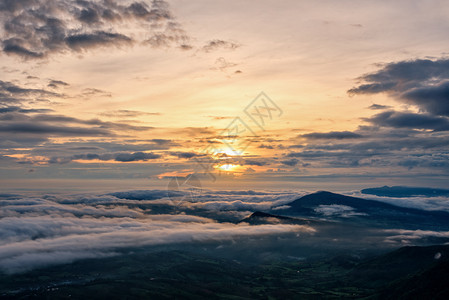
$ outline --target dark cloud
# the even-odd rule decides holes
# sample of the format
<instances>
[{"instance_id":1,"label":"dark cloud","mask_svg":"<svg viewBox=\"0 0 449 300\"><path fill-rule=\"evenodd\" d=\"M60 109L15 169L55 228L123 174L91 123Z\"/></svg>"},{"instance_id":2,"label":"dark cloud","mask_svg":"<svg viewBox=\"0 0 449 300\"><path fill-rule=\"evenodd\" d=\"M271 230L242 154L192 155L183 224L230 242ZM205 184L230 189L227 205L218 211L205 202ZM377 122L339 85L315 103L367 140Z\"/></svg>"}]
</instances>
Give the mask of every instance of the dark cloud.
<instances>
[{"instance_id":1,"label":"dark cloud","mask_svg":"<svg viewBox=\"0 0 449 300\"><path fill-rule=\"evenodd\" d=\"M24 44L24 42L20 40L16 39L11 39L3 41L3 51L7 54L11 54L20 56L26 58L43 58L44 54L43 53L30 51L20 44Z\"/></svg>"},{"instance_id":2,"label":"dark cloud","mask_svg":"<svg viewBox=\"0 0 449 300\"><path fill-rule=\"evenodd\" d=\"M102 121L99 119L92 119L86 120L70 117L64 115L48 114L38 114L30 115L23 113L11 113L9 114L3 114L3 116L0 116L0 121L4 121L0 125L13 125L13 123L26 123L39 125L40 124L54 125L55 127L60 126L71 124L76 124L92 126L97 126L104 129L126 130L137 131L143 131L147 130L152 129L152 127L142 126L135 126L127 124L122 123L108 122ZM7 124L6 121L12 122L11 124ZM22 112L29 112L30 110L25 110ZM32 112L38 112L34 110L31 110Z\"/></svg>"},{"instance_id":3,"label":"dark cloud","mask_svg":"<svg viewBox=\"0 0 449 300\"><path fill-rule=\"evenodd\" d=\"M193 49L193 46L186 44L182 44L178 47L182 50L187 51Z\"/></svg>"},{"instance_id":4,"label":"dark cloud","mask_svg":"<svg viewBox=\"0 0 449 300\"><path fill-rule=\"evenodd\" d=\"M418 87L403 93L402 97L419 106L425 110L433 114L444 116L449 116L449 82L442 82L441 84Z\"/></svg>"},{"instance_id":5,"label":"dark cloud","mask_svg":"<svg viewBox=\"0 0 449 300\"><path fill-rule=\"evenodd\" d=\"M91 7L87 8L82 9L77 17L78 20L84 23L91 24L96 23L100 23L101 21L101 17L98 12L98 11Z\"/></svg>"},{"instance_id":6,"label":"dark cloud","mask_svg":"<svg viewBox=\"0 0 449 300\"><path fill-rule=\"evenodd\" d=\"M349 90L348 94L372 94L384 92L392 96L397 100L420 107L422 110L432 114L443 116L449 116L449 85L447 81L449 80L449 59L429 60L418 59L416 60L404 61L386 64L379 71L361 76L360 78L364 83Z\"/></svg>"},{"instance_id":7,"label":"dark cloud","mask_svg":"<svg viewBox=\"0 0 449 300\"><path fill-rule=\"evenodd\" d=\"M109 130L100 128L84 128L78 127L58 126L43 124L29 123L25 123L17 122L19 123L7 124L0 124L0 133L4 133L19 134L23 133L44 135L71 136L108 136L112 134Z\"/></svg>"},{"instance_id":8,"label":"dark cloud","mask_svg":"<svg viewBox=\"0 0 449 300\"><path fill-rule=\"evenodd\" d=\"M86 50L90 48L94 48L102 46L115 46L132 45L133 42L132 39L122 34L114 33L110 33L102 31L98 31L93 33L87 34L80 34L68 36L66 39L67 45L72 49L78 51Z\"/></svg>"},{"instance_id":9,"label":"dark cloud","mask_svg":"<svg viewBox=\"0 0 449 300\"><path fill-rule=\"evenodd\" d=\"M269 163L265 160L254 160L248 159L244 161L245 166L246 165L263 166L268 164Z\"/></svg>"},{"instance_id":10,"label":"dark cloud","mask_svg":"<svg viewBox=\"0 0 449 300\"><path fill-rule=\"evenodd\" d=\"M107 122L96 119L84 120L72 117L62 115L50 114L51 110L43 109L26 109L15 106L0 107L0 148L12 148L24 146L35 146L42 143L52 137L114 137L119 134L122 135L126 132L133 131L143 131L152 129L152 127L140 126L135 126L123 123ZM169 145L159 145L160 141L152 142L159 147L169 147Z\"/></svg>"},{"instance_id":11,"label":"dark cloud","mask_svg":"<svg viewBox=\"0 0 449 300\"><path fill-rule=\"evenodd\" d=\"M355 139L362 138L363 136L359 134L353 132L347 131L332 131L334 132L321 133L317 132L306 134L300 135L300 137L303 137L309 139L338 139L336 140L345 139Z\"/></svg>"},{"instance_id":12,"label":"dark cloud","mask_svg":"<svg viewBox=\"0 0 449 300\"><path fill-rule=\"evenodd\" d=\"M217 39L208 42L200 49L205 52L210 52L221 49L230 50L234 50L240 47L240 44L236 43L237 42L228 41Z\"/></svg>"},{"instance_id":13,"label":"dark cloud","mask_svg":"<svg viewBox=\"0 0 449 300\"><path fill-rule=\"evenodd\" d=\"M57 88L63 86L69 86L69 84L63 81L59 80L50 80L50 83L49 81L48 87L55 88Z\"/></svg>"},{"instance_id":14,"label":"dark cloud","mask_svg":"<svg viewBox=\"0 0 449 300\"><path fill-rule=\"evenodd\" d=\"M56 93L45 89L35 88L26 88L11 82L7 81L0 81L0 104L19 103L25 100L29 100L36 99L43 97L50 97L61 98L66 96L60 93Z\"/></svg>"},{"instance_id":15,"label":"dark cloud","mask_svg":"<svg viewBox=\"0 0 449 300\"><path fill-rule=\"evenodd\" d=\"M184 152L179 151L175 152L170 152L170 154L179 158L188 159L195 157L202 156L202 155L192 152Z\"/></svg>"},{"instance_id":16,"label":"dark cloud","mask_svg":"<svg viewBox=\"0 0 449 300\"><path fill-rule=\"evenodd\" d=\"M444 131L449 130L449 118L436 116L428 114L423 114L407 112L387 111L375 115L369 118L363 119L375 125L382 126L386 126L400 128L409 128L424 129L428 129L436 131Z\"/></svg>"},{"instance_id":17,"label":"dark cloud","mask_svg":"<svg viewBox=\"0 0 449 300\"><path fill-rule=\"evenodd\" d=\"M0 114L5 113L15 112L26 113L44 113L53 112L53 110L51 109L25 109L18 106L8 106L4 107L0 107Z\"/></svg>"},{"instance_id":18,"label":"dark cloud","mask_svg":"<svg viewBox=\"0 0 449 300\"><path fill-rule=\"evenodd\" d=\"M159 145L166 145L172 143L172 140L166 139L151 139L150 141L155 143Z\"/></svg>"},{"instance_id":19,"label":"dark cloud","mask_svg":"<svg viewBox=\"0 0 449 300\"><path fill-rule=\"evenodd\" d=\"M53 142L46 142L31 150L31 155L36 156L47 156L51 153L58 153L58 156L73 156L80 155L82 156L77 156L77 159L96 159L95 155L99 156L105 153L123 153L144 152L156 150L166 150L176 145L174 142L168 142L163 144L159 144L151 140L145 141L124 139L119 139L119 141L115 140L89 140L73 141L61 143ZM112 158L105 157L106 161ZM88 150L89 155L85 154Z\"/></svg>"},{"instance_id":20,"label":"dark cloud","mask_svg":"<svg viewBox=\"0 0 449 300\"><path fill-rule=\"evenodd\" d=\"M61 53L69 50L82 51L98 47L113 47L133 44L134 40L122 31L127 25L132 25L144 32L147 42L154 47L174 45L188 45L189 38L171 13L167 3L162 0L127 2L112 0L97 1L81 0L77 1L69 0L55 0L51 1L37 0L21 0L17 1L5 0L0 3L0 16L3 26L3 30L0 37L5 53L19 56L26 59L34 59L43 58L52 53Z\"/></svg>"},{"instance_id":21,"label":"dark cloud","mask_svg":"<svg viewBox=\"0 0 449 300\"><path fill-rule=\"evenodd\" d=\"M95 160L106 161L129 162L146 161L160 158L162 156L154 153L140 152L127 153L121 152L123 153L114 153L98 154L94 153L82 154L78 154L71 156L65 156L59 157L55 156L50 158L47 162L51 164L64 164L69 163L75 160Z\"/></svg>"},{"instance_id":22,"label":"dark cloud","mask_svg":"<svg viewBox=\"0 0 449 300\"><path fill-rule=\"evenodd\" d=\"M372 104L372 105L368 107L368 109L375 110L380 110L387 109L391 108L391 106L376 104Z\"/></svg>"},{"instance_id":23,"label":"dark cloud","mask_svg":"<svg viewBox=\"0 0 449 300\"><path fill-rule=\"evenodd\" d=\"M378 167L392 169L399 167L410 169L417 168L439 169L446 172L447 150L449 143L449 138L446 131L434 131L435 124L432 120L436 117L427 115L431 120L427 124L422 121L423 114L413 114L411 119L405 114L394 112L388 112L392 114L381 113L372 118L379 123L374 126L360 126L356 133L367 137L362 139L328 140L315 139L308 140L306 144L300 145L301 151L285 153L285 157L301 159L305 163L311 163L316 167L348 168L363 167ZM419 129L415 129L418 123L423 127L429 127L433 131ZM418 118L419 123L413 119Z\"/></svg>"},{"instance_id":24,"label":"dark cloud","mask_svg":"<svg viewBox=\"0 0 449 300\"><path fill-rule=\"evenodd\" d=\"M161 156L157 154L152 153L136 152L134 153L124 153L118 154L115 156L115 160L121 162L144 161L160 158Z\"/></svg>"},{"instance_id":25,"label":"dark cloud","mask_svg":"<svg viewBox=\"0 0 449 300\"><path fill-rule=\"evenodd\" d=\"M283 160L280 161L280 162L285 165L290 166L296 166L299 162L299 160L295 158L291 158L293 159Z\"/></svg>"}]
</instances>

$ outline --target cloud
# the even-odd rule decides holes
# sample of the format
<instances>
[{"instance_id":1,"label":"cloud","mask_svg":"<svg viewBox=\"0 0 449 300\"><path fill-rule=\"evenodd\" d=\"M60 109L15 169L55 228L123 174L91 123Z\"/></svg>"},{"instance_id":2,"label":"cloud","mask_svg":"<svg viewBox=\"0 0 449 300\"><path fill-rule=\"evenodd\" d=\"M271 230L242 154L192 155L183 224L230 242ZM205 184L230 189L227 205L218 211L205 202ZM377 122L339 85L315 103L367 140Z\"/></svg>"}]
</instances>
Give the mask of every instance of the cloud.
<instances>
[{"instance_id":1,"label":"cloud","mask_svg":"<svg viewBox=\"0 0 449 300\"><path fill-rule=\"evenodd\" d=\"M44 97L57 98L61 98L65 96L65 95L44 89L34 88L26 88L18 85L14 83L8 81L4 81L0 80L0 104L19 103L27 99L34 99Z\"/></svg>"},{"instance_id":2,"label":"cloud","mask_svg":"<svg viewBox=\"0 0 449 300\"><path fill-rule=\"evenodd\" d=\"M224 72L229 68L231 68L237 66L237 64L227 61L225 58L221 57L215 61L214 66L212 69L216 69L221 71Z\"/></svg>"},{"instance_id":3,"label":"cloud","mask_svg":"<svg viewBox=\"0 0 449 300\"><path fill-rule=\"evenodd\" d=\"M116 155L115 158L116 161L125 162L139 161L143 161L160 158L161 156L157 154L151 153L136 152L132 153L121 153Z\"/></svg>"},{"instance_id":4,"label":"cloud","mask_svg":"<svg viewBox=\"0 0 449 300\"><path fill-rule=\"evenodd\" d=\"M354 208L349 206L343 205L331 204L333 205L319 205L318 207L314 208L314 211L325 216L329 216L338 217L348 218L354 216L367 215L364 213L360 213L356 212Z\"/></svg>"},{"instance_id":5,"label":"cloud","mask_svg":"<svg viewBox=\"0 0 449 300\"><path fill-rule=\"evenodd\" d=\"M411 119L409 113L389 112L384 112L367 119L372 122L374 126L361 126L354 133L363 136L363 139L308 139L306 144L300 144L300 151L287 152L284 156L288 158L299 158L304 163L312 164L316 168L374 168L378 168L401 171L404 167L408 169L419 168L431 170L438 169L445 173L444 169L447 165L446 160L447 156L445 148L449 145L449 140L444 126L445 122L438 123L441 117L424 114L411 114ZM438 122L434 122L436 118Z\"/></svg>"},{"instance_id":6,"label":"cloud","mask_svg":"<svg viewBox=\"0 0 449 300\"><path fill-rule=\"evenodd\" d=\"M99 128L84 128L78 127L56 126L43 124L27 123L0 124L0 133L5 133L3 132L14 134L28 133L31 134L42 134L54 136L107 136L111 135L111 132L107 130Z\"/></svg>"},{"instance_id":7,"label":"cloud","mask_svg":"<svg viewBox=\"0 0 449 300\"><path fill-rule=\"evenodd\" d=\"M63 86L69 86L69 84L63 81L59 80L50 80L50 83L49 81L48 87L55 88L57 88Z\"/></svg>"},{"instance_id":8,"label":"cloud","mask_svg":"<svg viewBox=\"0 0 449 300\"><path fill-rule=\"evenodd\" d=\"M265 160L260 160L248 159L244 161L245 166L246 165L263 166L268 164L269 163Z\"/></svg>"},{"instance_id":9,"label":"cloud","mask_svg":"<svg viewBox=\"0 0 449 300\"><path fill-rule=\"evenodd\" d=\"M408 112L386 111L364 119L366 121L379 126L386 126L398 128L407 128L428 129L436 131L445 131L449 130L449 118L431 115L432 114L423 114Z\"/></svg>"},{"instance_id":10,"label":"cloud","mask_svg":"<svg viewBox=\"0 0 449 300\"><path fill-rule=\"evenodd\" d=\"M125 139L121 140L112 140L110 141L96 140L76 141L63 143L49 142L39 146L31 151L31 155L44 156L48 156L49 153L62 153L58 156L66 156L71 157L74 159L94 159L111 160L117 155L123 153L128 153L143 152L147 153L151 150L165 150L169 149L177 144L170 140L160 139L141 140Z\"/></svg>"},{"instance_id":11,"label":"cloud","mask_svg":"<svg viewBox=\"0 0 449 300\"><path fill-rule=\"evenodd\" d=\"M86 88L82 90L82 93L77 97L92 98L93 96L98 97L112 97L111 93L99 89L93 88Z\"/></svg>"},{"instance_id":12,"label":"cloud","mask_svg":"<svg viewBox=\"0 0 449 300\"><path fill-rule=\"evenodd\" d=\"M375 110L380 110L387 109L391 108L391 106L376 104L372 104L372 105L368 107L368 109Z\"/></svg>"},{"instance_id":13,"label":"cloud","mask_svg":"<svg viewBox=\"0 0 449 300\"><path fill-rule=\"evenodd\" d=\"M431 114L442 116L449 116L449 83L447 82L449 78L449 59L444 58L436 60L420 59L406 61L394 62L383 65L381 69L375 72L361 76L359 80L366 82L347 91L350 94L366 94L387 93L399 101L418 106L421 109Z\"/></svg>"},{"instance_id":14,"label":"cloud","mask_svg":"<svg viewBox=\"0 0 449 300\"><path fill-rule=\"evenodd\" d=\"M321 133L317 132L306 134L300 135L300 137L303 137L309 139L353 139L362 138L363 136L359 134L353 132L347 131L331 131L333 132Z\"/></svg>"},{"instance_id":15,"label":"cloud","mask_svg":"<svg viewBox=\"0 0 449 300\"><path fill-rule=\"evenodd\" d=\"M201 47L201 50L208 53L211 52L222 49L225 50L234 50L240 47L240 44L237 43L232 41L228 41L217 39L209 41L205 44L205 45Z\"/></svg>"},{"instance_id":16,"label":"cloud","mask_svg":"<svg viewBox=\"0 0 449 300\"><path fill-rule=\"evenodd\" d=\"M160 158L162 156L154 153L138 152L134 152L130 153L116 153L98 154L94 153L84 154L77 154L69 157L65 156L61 157L57 157L55 156L46 161L51 164L63 164L68 163L74 160L90 160L111 161L111 160L119 162L129 162L146 161Z\"/></svg>"},{"instance_id":17,"label":"cloud","mask_svg":"<svg viewBox=\"0 0 449 300\"><path fill-rule=\"evenodd\" d=\"M53 112L53 110L51 109L25 109L18 106L7 106L5 107L1 107L0 110L0 114L7 113L16 112L28 114L26 113L46 113Z\"/></svg>"},{"instance_id":18,"label":"cloud","mask_svg":"<svg viewBox=\"0 0 449 300\"><path fill-rule=\"evenodd\" d=\"M407 194L399 195L395 193L391 193L391 196L383 195L377 195L364 193L357 191L350 194L353 196L363 198L368 198L374 200L388 203L394 205L398 206L414 208L422 210L435 211L444 211L449 212L449 206L448 199L447 195L440 195L436 196L432 195L411 195ZM410 188L410 190L425 190L424 188ZM431 190L430 188L427 190ZM405 188L401 189L404 190Z\"/></svg>"},{"instance_id":19,"label":"cloud","mask_svg":"<svg viewBox=\"0 0 449 300\"><path fill-rule=\"evenodd\" d=\"M216 134L216 131L211 127L184 127L186 128L179 129L174 131L174 133L178 133L194 137L196 137L199 135L211 135Z\"/></svg>"},{"instance_id":20,"label":"cloud","mask_svg":"<svg viewBox=\"0 0 449 300\"><path fill-rule=\"evenodd\" d=\"M283 164L289 166L296 166L299 162L299 160L295 158L293 158L291 159L279 161Z\"/></svg>"},{"instance_id":21,"label":"cloud","mask_svg":"<svg viewBox=\"0 0 449 300\"><path fill-rule=\"evenodd\" d=\"M132 45L133 43L132 39L122 34L113 33L109 33L101 31L88 34L79 34L68 36L66 40L67 45L72 49L76 51L82 51L91 48L113 46L117 47L125 45Z\"/></svg>"},{"instance_id":22,"label":"cloud","mask_svg":"<svg viewBox=\"0 0 449 300\"><path fill-rule=\"evenodd\" d=\"M115 47L133 44L146 41L154 47L176 45L188 45L189 38L171 13L167 2L160 0L122 3L124 2L114 0L100 1L92 1L54 0L50 1L38 0L29 0L9 1L2 1L0 8L0 14L3 30L0 37L4 53L19 56L25 59L37 59L44 58L53 53L63 53L69 51L83 51L100 47ZM128 35L129 30L124 32L128 26L144 34L134 36L145 36L149 37L139 41Z\"/></svg>"},{"instance_id":23,"label":"cloud","mask_svg":"<svg viewBox=\"0 0 449 300\"><path fill-rule=\"evenodd\" d=\"M385 238L385 242L389 243L405 245L411 244L412 245L416 240L436 238L442 238L446 239L449 238L449 232L445 231L439 231L419 230L415 230L393 229L388 229L383 232L390 234L394 234Z\"/></svg>"},{"instance_id":24,"label":"cloud","mask_svg":"<svg viewBox=\"0 0 449 300\"><path fill-rule=\"evenodd\" d=\"M203 156L203 155L195 153L196 152L187 152L178 151L174 152L170 152L170 155L178 157L178 158L189 159L194 157Z\"/></svg>"},{"instance_id":25,"label":"cloud","mask_svg":"<svg viewBox=\"0 0 449 300\"><path fill-rule=\"evenodd\" d=\"M116 110L114 111L104 112L99 114L99 115L109 117L116 117L120 118L129 117L136 117L148 115L152 115L157 116L162 114L158 113L154 113L146 112L131 110Z\"/></svg>"},{"instance_id":26,"label":"cloud","mask_svg":"<svg viewBox=\"0 0 449 300\"><path fill-rule=\"evenodd\" d=\"M144 209L136 207L157 201L163 201L168 191L157 190L149 191L137 191L117 192L106 195L46 195L27 198L16 195L12 199L9 194L0 199L0 271L8 273L22 272L46 266L66 263L85 258L97 258L118 255L132 248L145 246L194 243L205 241L217 241L232 240L238 237L248 237L272 235L277 237L282 234L297 233L313 234L315 230L308 226L280 224L272 225L254 225L219 222L209 218L181 213L174 215L157 213L153 215L148 207ZM276 194L264 195L253 194L248 197L274 197ZM178 196L180 192L173 191L171 196ZM164 202L158 202L159 207ZM262 201L259 205L266 205ZM209 201L204 205L210 205Z\"/></svg>"},{"instance_id":27,"label":"cloud","mask_svg":"<svg viewBox=\"0 0 449 300\"><path fill-rule=\"evenodd\" d=\"M51 109L29 109L18 106L5 106L0 108L0 145L10 143L19 145L25 143L40 143L51 137L112 137L117 136L117 133L123 134L130 131L144 131L152 129L152 127L144 126L135 126L123 123L113 122L108 122L97 119L84 120L63 115L53 114Z\"/></svg>"}]
</instances>

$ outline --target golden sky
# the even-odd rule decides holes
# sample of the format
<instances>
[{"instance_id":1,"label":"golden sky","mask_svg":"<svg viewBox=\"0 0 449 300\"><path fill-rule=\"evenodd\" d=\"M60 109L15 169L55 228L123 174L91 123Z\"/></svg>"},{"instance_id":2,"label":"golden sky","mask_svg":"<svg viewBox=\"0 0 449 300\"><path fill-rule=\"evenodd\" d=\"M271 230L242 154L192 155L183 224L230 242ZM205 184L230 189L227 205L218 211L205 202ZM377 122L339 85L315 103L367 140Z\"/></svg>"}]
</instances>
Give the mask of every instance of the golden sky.
<instances>
[{"instance_id":1,"label":"golden sky","mask_svg":"<svg viewBox=\"0 0 449 300\"><path fill-rule=\"evenodd\" d=\"M0 3L1 28L0 135L0 176L3 188L51 181L54 187L63 186L61 179L79 186L79 180L128 180L144 185L165 185L172 176L185 177L195 173L205 182L210 179L201 164L210 163L208 171L216 175L218 181L229 187L245 184L258 184L283 187L296 184L304 186L318 182L323 185L411 184L442 186L448 177L449 94L446 85L449 75L448 45L449 7L444 1L147 1L119 1L19 0ZM275 104L272 118L267 118L263 130L245 113L245 109L262 91ZM239 142L249 144L242 153L237 153L223 142L223 134L238 116L255 134L243 133L236 137Z\"/></svg>"}]
</instances>

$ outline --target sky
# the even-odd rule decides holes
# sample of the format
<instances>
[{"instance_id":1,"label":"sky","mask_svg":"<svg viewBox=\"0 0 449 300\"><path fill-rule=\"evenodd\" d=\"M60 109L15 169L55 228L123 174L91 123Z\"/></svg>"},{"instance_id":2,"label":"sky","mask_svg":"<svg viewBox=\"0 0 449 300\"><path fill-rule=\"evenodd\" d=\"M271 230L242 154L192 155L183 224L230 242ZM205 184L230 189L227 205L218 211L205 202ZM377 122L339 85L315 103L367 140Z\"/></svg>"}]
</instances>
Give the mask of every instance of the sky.
<instances>
[{"instance_id":1,"label":"sky","mask_svg":"<svg viewBox=\"0 0 449 300\"><path fill-rule=\"evenodd\" d=\"M5 0L0 3L0 186L1 190L116 190L126 188L160 188L170 186L174 179L183 184L193 176L197 185L225 189L254 188L258 189L351 190L369 186L394 185L445 187L448 179L449 109L448 5L443 1L189 1L183 0L163 1Z\"/></svg>"}]
</instances>

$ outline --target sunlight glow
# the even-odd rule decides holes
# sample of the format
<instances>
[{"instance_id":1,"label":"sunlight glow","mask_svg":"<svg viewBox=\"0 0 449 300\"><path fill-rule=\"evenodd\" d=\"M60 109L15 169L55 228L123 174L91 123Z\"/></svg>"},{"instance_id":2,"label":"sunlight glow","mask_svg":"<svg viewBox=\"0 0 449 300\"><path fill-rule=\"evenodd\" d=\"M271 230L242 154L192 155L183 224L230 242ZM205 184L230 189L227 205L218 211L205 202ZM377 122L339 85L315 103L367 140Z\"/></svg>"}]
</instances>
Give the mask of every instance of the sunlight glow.
<instances>
[{"instance_id":1,"label":"sunlight glow","mask_svg":"<svg viewBox=\"0 0 449 300\"><path fill-rule=\"evenodd\" d=\"M239 167L239 165L231 164L222 164L224 165L219 165L215 167L218 169L224 171L232 171Z\"/></svg>"}]
</instances>

